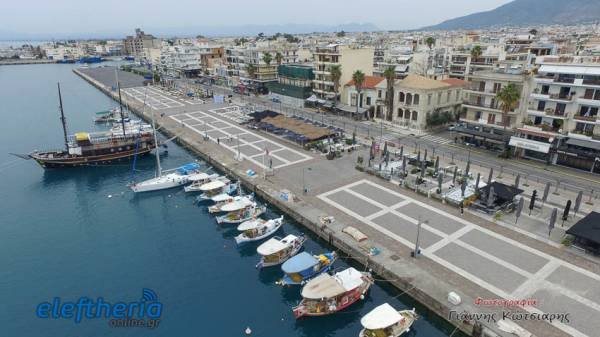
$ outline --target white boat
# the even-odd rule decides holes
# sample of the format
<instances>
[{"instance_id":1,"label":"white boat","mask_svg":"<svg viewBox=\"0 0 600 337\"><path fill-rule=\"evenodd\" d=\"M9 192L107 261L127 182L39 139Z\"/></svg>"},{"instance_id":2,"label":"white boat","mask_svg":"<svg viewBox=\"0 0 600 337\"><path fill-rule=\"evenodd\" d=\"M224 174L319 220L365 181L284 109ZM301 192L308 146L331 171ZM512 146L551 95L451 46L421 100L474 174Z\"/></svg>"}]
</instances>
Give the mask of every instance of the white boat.
<instances>
[{"instance_id":1,"label":"white boat","mask_svg":"<svg viewBox=\"0 0 600 337\"><path fill-rule=\"evenodd\" d=\"M134 183L130 184L130 188L136 193L154 191L176 187L188 184L190 175L197 173L200 167L197 163L189 163L178 168L163 172L160 168L160 164L158 164L158 175L154 178L149 179L138 183ZM157 153L157 159L158 157L158 151Z\"/></svg>"},{"instance_id":2,"label":"white boat","mask_svg":"<svg viewBox=\"0 0 600 337\"><path fill-rule=\"evenodd\" d=\"M222 177L215 173L214 174L210 174L203 172L197 174L191 175L188 179L191 184L184 187L184 192L196 192L201 191L200 187L205 184L218 179ZM223 178L227 179L224 176Z\"/></svg>"},{"instance_id":3,"label":"white boat","mask_svg":"<svg viewBox=\"0 0 600 337\"><path fill-rule=\"evenodd\" d=\"M230 212L240 210L249 206L256 205L254 201L252 196L229 196L228 194L228 199L217 203L208 207L209 213Z\"/></svg>"},{"instance_id":4,"label":"white boat","mask_svg":"<svg viewBox=\"0 0 600 337\"><path fill-rule=\"evenodd\" d=\"M282 226L283 222L283 214L280 218L267 220L261 219L259 218L243 222L237 227L238 231L241 231L242 233L235 237L236 244L240 245L244 243L261 240L273 234Z\"/></svg>"},{"instance_id":5,"label":"white boat","mask_svg":"<svg viewBox=\"0 0 600 337\"><path fill-rule=\"evenodd\" d=\"M276 236L268 240L259 246L257 248L257 253L261 255L261 259L256 266L258 268L268 267L278 265L283 263L296 254L301 250L306 239L305 235L297 236L290 234L282 239Z\"/></svg>"},{"instance_id":6,"label":"white boat","mask_svg":"<svg viewBox=\"0 0 600 337\"><path fill-rule=\"evenodd\" d=\"M417 318L417 315L415 309L398 311L389 304L388 303L384 303L366 314L361 320L361 324L364 328L359 332L359 337L378 337L383 336L398 337L405 333L409 332L412 325Z\"/></svg>"},{"instance_id":7,"label":"white boat","mask_svg":"<svg viewBox=\"0 0 600 337\"><path fill-rule=\"evenodd\" d=\"M128 115L127 111L123 111L123 113L121 116L121 111L120 107L116 107L109 110L107 111L97 112L95 117L94 120L95 123L105 123L120 122L122 118L127 119Z\"/></svg>"},{"instance_id":8,"label":"white boat","mask_svg":"<svg viewBox=\"0 0 600 337\"><path fill-rule=\"evenodd\" d=\"M258 206L252 205L246 208L236 211L230 212L222 216L217 216L216 220L218 224L234 224L241 223L246 221L255 219L259 216L266 212L266 206Z\"/></svg>"},{"instance_id":9,"label":"white boat","mask_svg":"<svg viewBox=\"0 0 600 337\"><path fill-rule=\"evenodd\" d=\"M225 194L229 195L233 193L239 189L239 183L232 183L225 177L221 177L224 179L217 179L203 185L198 188L203 193L196 198L198 202L206 200L210 200L214 197L221 194Z\"/></svg>"}]
</instances>

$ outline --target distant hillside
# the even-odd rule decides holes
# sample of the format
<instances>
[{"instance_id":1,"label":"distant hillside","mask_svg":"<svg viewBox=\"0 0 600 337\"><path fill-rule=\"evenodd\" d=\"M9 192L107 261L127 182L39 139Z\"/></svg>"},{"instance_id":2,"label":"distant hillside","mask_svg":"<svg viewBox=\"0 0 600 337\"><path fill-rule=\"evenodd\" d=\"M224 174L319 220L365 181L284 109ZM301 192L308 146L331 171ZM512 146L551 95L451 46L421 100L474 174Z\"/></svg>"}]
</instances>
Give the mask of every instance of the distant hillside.
<instances>
[{"instance_id":1,"label":"distant hillside","mask_svg":"<svg viewBox=\"0 0 600 337\"><path fill-rule=\"evenodd\" d=\"M436 25L423 28L425 30L437 30L470 29L484 28L494 26L518 26L537 25L564 24L566 25L587 22L594 22L600 20L600 0L516 0L489 11L476 13L448 20Z\"/></svg>"}]
</instances>

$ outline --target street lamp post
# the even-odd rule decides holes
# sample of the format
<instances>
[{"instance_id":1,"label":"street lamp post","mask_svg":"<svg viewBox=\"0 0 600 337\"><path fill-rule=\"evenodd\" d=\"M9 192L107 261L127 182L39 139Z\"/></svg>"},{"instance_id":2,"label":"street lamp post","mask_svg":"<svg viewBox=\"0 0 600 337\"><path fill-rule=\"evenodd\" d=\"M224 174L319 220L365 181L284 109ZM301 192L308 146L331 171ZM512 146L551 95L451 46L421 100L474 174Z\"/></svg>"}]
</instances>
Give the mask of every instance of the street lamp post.
<instances>
[{"instance_id":1,"label":"street lamp post","mask_svg":"<svg viewBox=\"0 0 600 337\"><path fill-rule=\"evenodd\" d=\"M418 217L417 230L417 235L415 243L415 248L413 253L412 251L412 257L417 258L420 253L419 242L421 226L422 225L421 216ZM428 224L428 223L427 219L424 223L423 221L424 224Z\"/></svg>"},{"instance_id":2,"label":"street lamp post","mask_svg":"<svg viewBox=\"0 0 600 337\"><path fill-rule=\"evenodd\" d=\"M312 170L309 166L308 168L303 168L302 171L302 176L303 194L306 195L307 193L307 189L305 181L305 171L307 170L311 171Z\"/></svg>"}]
</instances>

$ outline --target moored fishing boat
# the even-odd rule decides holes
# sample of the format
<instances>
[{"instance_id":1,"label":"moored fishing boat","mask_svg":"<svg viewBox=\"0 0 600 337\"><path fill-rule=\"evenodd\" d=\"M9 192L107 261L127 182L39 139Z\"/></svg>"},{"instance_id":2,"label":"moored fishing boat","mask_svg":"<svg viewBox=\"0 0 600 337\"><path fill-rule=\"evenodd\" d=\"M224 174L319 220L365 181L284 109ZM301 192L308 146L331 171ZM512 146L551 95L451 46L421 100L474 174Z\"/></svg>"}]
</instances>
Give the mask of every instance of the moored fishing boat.
<instances>
[{"instance_id":1,"label":"moored fishing boat","mask_svg":"<svg viewBox=\"0 0 600 337\"><path fill-rule=\"evenodd\" d=\"M258 218L246 221L240 224L237 228L237 230L243 232L235 237L236 244L240 245L244 243L261 240L273 234L282 226L283 222L283 214L281 217L274 219L266 220Z\"/></svg>"},{"instance_id":2,"label":"moored fishing boat","mask_svg":"<svg viewBox=\"0 0 600 337\"><path fill-rule=\"evenodd\" d=\"M184 185L189 182L189 177L200 172L199 171L200 167L198 163L189 163L187 164L175 169L164 171L160 170L160 165L159 168L158 175L154 178L149 179L138 183L132 183L129 185L132 190L137 193L167 189Z\"/></svg>"},{"instance_id":3,"label":"moored fishing boat","mask_svg":"<svg viewBox=\"0 0 600 337\"><path fill-rule=\"evenodd\" d=\"M257 247L257 252L262 258L256 266L258 268L268 267L278 265L283 263L296 254L301 250L306 239L305 235L297 236L290 234L283 238L275 237L272 238Z\"/></svg>"},{"instance_id":4,"label":"moored fishing boat","mask_svg":"<svg viewBox=\"0 0 600 337\"><path fill-rule=\"evenodd\" d=\"M333 264L337 258L336 252L325 253L318 255L312 255L306 252L303 252L292 257L282 265L282 269L285 274L283 278L277 283L281 285L300 285L304 284L311 279L323 273L328 271L332 268Z\"/></svg>"},{"instance_id":5,"label":"moored fishing boat","mask_svg":"<svg viewBox=\"0 0 600 337\"><path fill-rule=\"evenodd\" d=\"M203 185L216 180L220 178L225 178L220 176L216 173L210 174L203 172L201 172L189 178L191 184L184 187L184 192L196 192L201 191L200 188Z\"/></svg>"},{"instance_id":6,"label":"moored fishing boat","mask_svg":"<svg viewBox=\"0 0 600 337\"><path fill-rule=\"evenodd\" d=\"M359 337L398 337L407 332L409 332L412 325L417 318L417 315L415 309L398 311L389 304L388 303L384 303L371 311L361 318L361 324L364 328L359 332Z\"/></svg>"},{"instance_id":7,"label":"moored fishing boat","mask_svg":"<svg viewBox=\"0 0 600 337\"><path fill-rule=\"evenodd\" d=\"M95 117L94 120L95 123L105 123L120 122L122 117L123 118L127 119L128 115L127 111L123 111L122 115L120 107L116 107L106 111L97 112Z\"/></svg>"},{"instance_id":8,"label":"moored fishing boat","mask_svg":"<svg viewBox=\"0 0 600 337\"><path fill-rule=\"evenodd\" d=\"M306 316L322 316L332 314L346 308L365 296L369 289L373 285L374 281L369 272L361 272L351 267L332 275L326 274L322 274L314 278L305 284L301 292L302 300L299 305L293 308L293 312L296 319Z\"/></svg>"},{"instance_id":9,"label":"moored fishing boat","mask_svg":"<svg viewBox=\"0 0 600 337\"><path fill-rule=\"evenodd\" d=\"M266 211L266 206L258 206L252 205L237 211L230 212L224 215L215 217L218 224L235 224L244 222L250 220L256 219Z\"/></svg>"},{"instance_id":10,"label":"moored fishing boat","mask_svg":"<svg viewBox=\"0 0 600 337\"><path fill-rule=\"evenodd\" d=\"M251 205L255 205L254 200L252 195L248 196L229 196L228 194L228 199L217 203L208 207L208 213L230 212L242 209Z\"/></svg>"},{"instance_id":11,"label":"moored fishing boat","mask_svg":"<svg viewBox=\"0 0 600 337\"><path fill-rule=\"evenodd\" d=\"M221 194L225 194L229 195L237 191L239 187L239 183L231 183L226 177L222 177L210 182L203 185L198 188L203 193L196 198L196 201L199 202L207 200L210 200L214 197Z\"/></svg>"}]
</instances>

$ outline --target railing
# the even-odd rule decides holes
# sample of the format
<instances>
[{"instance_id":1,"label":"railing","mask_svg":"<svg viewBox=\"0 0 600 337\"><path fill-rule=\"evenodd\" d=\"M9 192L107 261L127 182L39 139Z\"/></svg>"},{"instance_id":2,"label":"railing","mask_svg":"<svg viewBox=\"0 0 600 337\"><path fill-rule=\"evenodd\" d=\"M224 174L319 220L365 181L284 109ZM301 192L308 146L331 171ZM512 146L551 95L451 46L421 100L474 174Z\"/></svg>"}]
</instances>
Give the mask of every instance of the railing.
<instances>
[{"instance_id":1,"label":"railing","mask_svg":"<svg viewBox=\"0 0 600 337\"><path fill-rule=\"evenodd\" d=\"M595 122L598 118L598 116L590 116L576 115L575 114L574 119L579 120Z\"/></svg>"},{"instance_id":2,"label":"railing","mask_svg":"<svg viewBox=\"0 0 600 337\"><path fill-rule=\"evenodd\" d=\"M571 101L574 97L574 95L570 94L569 95L559 94L549 94L550 99L557 99Z\"/></svg>"}]
</instances>

